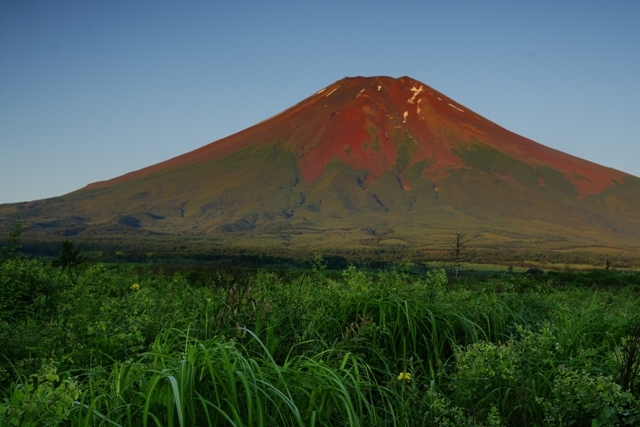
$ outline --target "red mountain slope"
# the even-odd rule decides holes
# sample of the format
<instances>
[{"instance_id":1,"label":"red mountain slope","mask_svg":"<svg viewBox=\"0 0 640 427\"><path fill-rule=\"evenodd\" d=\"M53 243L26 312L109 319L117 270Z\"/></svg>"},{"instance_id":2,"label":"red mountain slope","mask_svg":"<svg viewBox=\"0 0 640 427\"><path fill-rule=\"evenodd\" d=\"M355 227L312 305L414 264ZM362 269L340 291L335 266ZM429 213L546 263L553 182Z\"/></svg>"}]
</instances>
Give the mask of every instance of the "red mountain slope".
<instances>
[{"instance_id":1,"label":"red mountain slope","mask_svg":"<svg viewBox=\"0 0 640 427\"><path fill-rule=\"evenodd\" d=\"M136 236L136 243L145 239L178 239L184 244L206 241L207 246L268 249L287 247L310 252L324 248L377 250L390 245L417 248L440 247L456 229L477 235L476 245L489 248L573 251L583 248L623 247L630 251L640 248L640 178L568 155L510 132L424 84L410 78L359 77L340 80L281 113L240 132L183 155L107 181L99 182L62 197L28 203L0 206L0 229L8 230L18 219L25 224L26 235L39 240L67 236L123 242L126 236Z\"/></svg>"},{"instance_id":2,"label":"red mountain slope","mask_svg":"<svg viewBox=\"0 0 640 427\"><path fill-rule=\"evenodd\" d=\"M385 172L392 171L397 159L396 145L390 134L400 131L408 132L418 140L418 146L405 168L425 160L432 162L425 176L436 184L452 171L466 167L465 162L451 150L468 148L472 138L515 159L531 165L543 165L560 171L576 188L580 196L598 194L616 183L621 183L628 174L580 159L542 145L515 134L482 117L428 86L408 77L396 79L385 77L342 79L296 105L252 127L188 153L138 171L107 181L91 184L86 188L100 188L154 173L221 158L246 147L276 140L281 141L297 155L304 180L313 183L322 173L330 160L337 159L355 168L368 170L367 182L371 182Z\"/></svg>"}]
</instances>

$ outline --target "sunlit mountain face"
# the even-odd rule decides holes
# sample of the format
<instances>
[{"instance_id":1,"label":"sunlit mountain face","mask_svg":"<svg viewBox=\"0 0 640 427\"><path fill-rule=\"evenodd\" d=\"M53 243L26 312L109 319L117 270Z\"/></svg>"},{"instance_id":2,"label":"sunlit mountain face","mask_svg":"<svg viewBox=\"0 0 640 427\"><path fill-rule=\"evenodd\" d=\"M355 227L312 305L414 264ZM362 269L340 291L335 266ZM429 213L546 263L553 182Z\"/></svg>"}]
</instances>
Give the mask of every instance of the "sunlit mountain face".
<instances>
[{"instance_id":1,"label":"sunlit mountain face","mask_svg":"<svg viewBox=\"0 0 640 427\"><path fill-rule=\"evenodd\" d=\"M640 178L568 155L512 133L419 81L406 77L358 77L339 80L292 107L252 127L188 153L108 181L94 183L65 196L33 202L0 206L0 230L8 230L18 221L22 221L27 239L72 238L118 242L126 246L134 236L138 242L159 239L184 245L227 246L264 250L283 247L304 252L327 249L346 250L425 249L443 246L453 231L464 231L476 237L475 244L483 249L579 251L594 248L638 248L640 239Z\"/></svg>"}]
</instances>

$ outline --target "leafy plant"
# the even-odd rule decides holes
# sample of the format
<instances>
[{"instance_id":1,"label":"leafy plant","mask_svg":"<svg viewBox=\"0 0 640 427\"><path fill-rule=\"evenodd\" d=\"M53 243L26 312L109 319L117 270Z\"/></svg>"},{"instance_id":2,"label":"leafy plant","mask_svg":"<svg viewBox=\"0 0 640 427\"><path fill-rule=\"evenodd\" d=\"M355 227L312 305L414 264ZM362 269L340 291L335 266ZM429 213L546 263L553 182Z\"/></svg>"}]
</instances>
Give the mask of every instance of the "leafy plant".
<instances>
[{"instance_id":1,"label":"leafy plant","mask_svg":"<svg viewBox=\"0 0 640 427\"><path fill-rule=\"evenodd\" d=\"M47 360L36 374L31 375L21 382L10 384L10 395L0 406L0 426L16 426L25 427L56 426L70 417L74 403L80 393L77 382L69 378L61 379L52 360Z\"/></svg>"}]
</instances>

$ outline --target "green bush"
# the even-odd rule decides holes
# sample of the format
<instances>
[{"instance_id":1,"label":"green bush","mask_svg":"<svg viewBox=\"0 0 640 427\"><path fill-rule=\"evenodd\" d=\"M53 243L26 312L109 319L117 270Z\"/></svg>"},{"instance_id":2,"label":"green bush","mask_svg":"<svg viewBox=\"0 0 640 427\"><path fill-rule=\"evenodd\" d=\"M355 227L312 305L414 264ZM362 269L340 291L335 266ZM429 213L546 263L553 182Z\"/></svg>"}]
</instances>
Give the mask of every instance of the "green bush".
<instances>
[{"instance_id":1,"label":"green bush","mask_svg":"<svg viewBox=\"0 0 640 427\"><path fill-rule=\"evenodd\" d=\"M10 396L4 399L4 403L0 403L0 427L9 426L31 427L56 426L68 419L71 415L74 403L80 393L77 382L69 378L61 380L52 360L45 362L39 371L18 383L12 383L10 387Z\"/></svg>"},{"instance_id":2,"label":"green bush","mask_svg":"<svg viewBox=\"0 0 640 427\"><path fill-rule=\"evenodd\" d=\"M636 425L640 422L640 404L629 392L623 392L620 386L613 382L611 378L601 375L592 375L585 372L569 369L561 365L553 382L551 394L547 399L542 398L538 399L543 404L545 415L545 420L549 425L566 426L576 425L581 426L591 424L592 420L596 420L598 426Z\"/></svg>"}]
</instances>

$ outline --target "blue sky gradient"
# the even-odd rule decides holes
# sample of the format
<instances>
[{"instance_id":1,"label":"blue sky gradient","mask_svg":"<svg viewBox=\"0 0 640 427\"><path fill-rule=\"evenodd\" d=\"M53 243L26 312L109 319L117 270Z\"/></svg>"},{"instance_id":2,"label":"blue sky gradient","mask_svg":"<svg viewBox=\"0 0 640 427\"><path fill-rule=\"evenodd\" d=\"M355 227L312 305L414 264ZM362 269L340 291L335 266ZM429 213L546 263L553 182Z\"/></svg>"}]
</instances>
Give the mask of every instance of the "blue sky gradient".
<instances>
[{"instance_id":1,"label":"blue sky gradient","mask_svg":"<svg viewBox=\"0 0 640 427\"><path fill-rule=\"evenodd\" d=\"M0 2L0 204L60 196L93 182L108 179L171 158L243 129L278 113L344 76L407 75L435 88L499 125L538 142L582 158L640 176L640 2L636 1L429 1L277 1L191 2L147 1L6 1Z\"/></svg>"}]
</instances>

